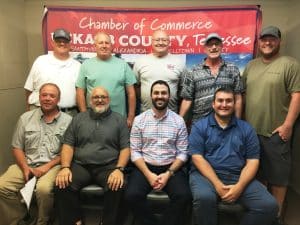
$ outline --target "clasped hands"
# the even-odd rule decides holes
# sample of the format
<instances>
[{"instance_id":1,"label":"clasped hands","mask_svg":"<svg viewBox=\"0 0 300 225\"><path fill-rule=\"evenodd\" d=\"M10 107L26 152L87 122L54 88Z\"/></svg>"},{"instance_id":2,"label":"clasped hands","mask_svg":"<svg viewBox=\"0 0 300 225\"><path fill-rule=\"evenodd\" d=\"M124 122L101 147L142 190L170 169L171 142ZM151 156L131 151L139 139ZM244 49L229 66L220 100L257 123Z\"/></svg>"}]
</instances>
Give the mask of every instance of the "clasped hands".
<instances>
[{"instance_id":1,"label":"clasped hands","mask_svg":"<svg viewBox=\"0 0 300 225\"><path fill-rule=\"evenodd\" d=\"M151 172L147 178L150 184L154 190L162 190L167 183L169 178L170 178L170 174L167 170L167 172L162 173L158 175L154 173Z\"/></svg>"},{"instance_id":2,"label":"clasped hands","mask_svg":"<svg viewBox=\"0 0 300 225\"><path fill-rule=\"evenodd\" d=\"M242 189L238 186L240 185L235 184L233 185L220 185L216 190L220 197L222 201L226 202L231 203L235 202L240 196L242 192Z\"/></svg>"}]
</instances>

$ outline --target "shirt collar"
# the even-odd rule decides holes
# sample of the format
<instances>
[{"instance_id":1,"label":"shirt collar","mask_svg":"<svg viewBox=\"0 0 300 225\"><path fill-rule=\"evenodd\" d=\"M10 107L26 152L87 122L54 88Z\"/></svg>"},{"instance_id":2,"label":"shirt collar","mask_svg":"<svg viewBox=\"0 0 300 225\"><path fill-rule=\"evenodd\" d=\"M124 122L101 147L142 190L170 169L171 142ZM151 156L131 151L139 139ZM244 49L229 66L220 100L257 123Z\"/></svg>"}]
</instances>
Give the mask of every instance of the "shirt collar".
<instances>
[{"instance_id":1,"label":"shirt collar","mask_svg":"<svg viewBox=\"0 0 300 225\"><path fill-rule=\"evenodd\" d=\"M169 113L169 109L168 108L166 112L161 118L157 118L155 113L153 109L151 107L150 111L154 119L161 120L162 120L167 117Z\"/></svg>"},{"instance_id":2,"label":"shirt collar","mask_svg":"<svg viewBox=\"0 0 300 225\"><path fill-rule=\"evenodd\" d=\"M51 123L56 122L60 116L61 115L61 111L57 111L59 112L57 113L52 121L53 122L49 122ZM43 120L44 114L42 110L41 109L41 108L38 109L38 113L39 115L41 120Z\"/></svg>"},{"instance_id":3,"label":"shirt collar","mask_svg":"<svg viewBox=\"0 0 300 225\"><path fill-rule=\"evenodd\" d=\"M205 62L207 58L204 58L202 62L199 63L199 66L203 68L208 68L208 67L205 63ZM222 57L221 56L221 60L220 67L222 67L226 65L226 64Z\"/></svg>"},{"instance_id":4,"label":"shirt collar","mask_svg":"<svg viewBox=\"0 0 300 225\"><path fill-rule=\"evenodd\" d=\"M208 116L208 122L209 126L214 126L219 128L222 129L217 122L214 116L214 112L211 112ZM228 125L224 130L229 129L232 127L235 127L237 124L237 118L233 115Z\"/></svg>"}]
</instances>

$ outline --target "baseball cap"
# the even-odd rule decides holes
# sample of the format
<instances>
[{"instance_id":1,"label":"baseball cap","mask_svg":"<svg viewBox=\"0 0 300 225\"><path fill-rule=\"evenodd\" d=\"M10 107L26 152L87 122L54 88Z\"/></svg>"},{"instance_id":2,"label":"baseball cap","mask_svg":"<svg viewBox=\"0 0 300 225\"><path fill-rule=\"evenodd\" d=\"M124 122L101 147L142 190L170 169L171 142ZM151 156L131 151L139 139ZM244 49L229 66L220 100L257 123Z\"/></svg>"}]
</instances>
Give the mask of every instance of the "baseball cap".
<instances>
[{"instance_id":1,"label":"baseball cap","mask_svg":"<svg viewBox=\"0 0 300 225\"><path fill-rule=\"evenodd\" d=\"M56 29L53 34L53 39L62 38L63 38L69 41L71 40L70 35L70 33L64 29L63 29L59 28L61 29Z\"/></svg>"},{"instance_id":2,"label":"baseball cap","mask_svg":"<svg viewBox=\"0 0 300 225\"><path fill-rule=\"evenodd\" d=\"M222 42L222 38L216 33L212 33L208 34L208 35L205 40L204 42L205 46L211 39L217 39Z\"/></svg>"},{"instance_id":3,"label":"baseball cap","mask_svg":"<svg viewBox=\"0 0 300 225\"><path fill-rule=\"evenodd\" d=\"M278 27L273 26L270 26L263 28L260 34L259 38L263 38L261 37L266 36L268 35L273 36L280 39L281 37L281 33Z\"/></svg>"}]
</instances>

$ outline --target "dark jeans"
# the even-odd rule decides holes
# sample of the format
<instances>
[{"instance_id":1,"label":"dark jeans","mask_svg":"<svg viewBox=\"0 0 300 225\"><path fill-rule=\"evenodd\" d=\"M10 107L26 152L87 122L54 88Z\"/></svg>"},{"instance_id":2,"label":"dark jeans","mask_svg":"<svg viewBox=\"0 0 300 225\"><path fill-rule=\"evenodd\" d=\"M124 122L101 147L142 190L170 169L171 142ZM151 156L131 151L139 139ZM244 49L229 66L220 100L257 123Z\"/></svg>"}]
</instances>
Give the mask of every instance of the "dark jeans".
<instances>
[{"instance_id":1,"label":"dark jeans","mask_svg":"<svg viewBox=\"0 0 300 225\"><path fill-rule=\"evenodd\" d=\"M109 190L106 183L109 175L112 171L115 165L104 166L86 165L83 166L76 163L72 163L71 167L72 175L72 181L71 185L64 189L60 189L56 186L54 190L55 204L60 224L61 225L73 225L82 218L82 214L80 204L80 190L84 187L90 184L97 184L105 189L104 198L103 221L103 225L118 225L122 224L118 221L123 219L123 217L119 212L121 212L121 208L123 192L123 189L117 191L113 191Z\"/></svg>"},{"instance_id":2,"label":"dark jeans","mask_svg":"<svg viewBox=\"0 0 300 225\"><path fill-rule=\"evenodd\" d=\"M270 225L275 219L277 215L278 209L278 204L274 198L261 183L256 180L252 180L247 186L242 193L240 198L236 201L245 207L246 211L241 220L239 225ZM210 181L195 170L190 175L190 185L193 196L193 207L194 225L217 225L217 203L219 199L218 195L214 187ZM237 182L239 176L231 175L226 175L218 174L219 179L225 184L233 184Z\"/></svg>"},{"instance_id":3,"label":"dark jeans","mask_svg":"<svg viewBox=\"0 0 300 225\"><path fill-rule=\"evenodd\" d=\"M127 188L125 192L125 198L129 204L136 218L144 224L142 225L156 225L160 224L167 225L179 225L183 224L184 215L187 210L187 208L191 202L191 195L187 177L185 173L181 170L177 171L173 176L171 176L163 190L168 194L170 201L167 207L163 213L162 211L162 219L159 224L156 217L153 214L149 204L147 201L147 195L152 189L148 181L138 168L134 168L130 175ZM148 167L153 173L159 174L165 172L170 166L152 166L148 165Z\"/></svg>"}]
</instances>

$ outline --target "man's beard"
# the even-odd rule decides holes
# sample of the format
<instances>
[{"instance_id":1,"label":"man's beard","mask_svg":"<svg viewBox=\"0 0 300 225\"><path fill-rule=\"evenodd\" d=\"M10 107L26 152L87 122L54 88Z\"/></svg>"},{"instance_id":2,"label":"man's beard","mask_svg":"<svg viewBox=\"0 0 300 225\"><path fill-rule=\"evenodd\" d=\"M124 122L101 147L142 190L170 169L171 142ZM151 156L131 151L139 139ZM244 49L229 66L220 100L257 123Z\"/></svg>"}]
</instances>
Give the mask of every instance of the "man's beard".
<instances>
[{"instance_id":1,"label":"man's beard","mask_svg":"<svg viewBox=\"0 0 300 225\"><path fill-rule=\"evenodd\" d=\"M274 56L278 54L280 50L280 46L278 46L278 47L274 49L271 53L265 54L262 53L262 55L265 57L263 58L270 59L274 57Z\"/></svg>"},{"instance_id":2,"label":"man's beard","mask_svg":"<svg viewBox=\"0 0 300 225\"><path fill-rule=\"evenodd\" d=\"M93 111L97 114L101 114L107 111L109 107L109 105L105 105L101 107L92 107Z\"/></svg>"},{"instance_id":3,"label":"man's beard","mask_svg":"<svg viewBox=\"0 0 300 225\"><path fill-rule=\"evenodd\" d=\"M163 110L167 108L168 106L169 101L164 101L164 104L162 105L158 105L157 106L156 101L158 101L162 99L158 99L156 100L152 100L152 103L155 109L159 110Z\"/></svg>"}]
</instances>

